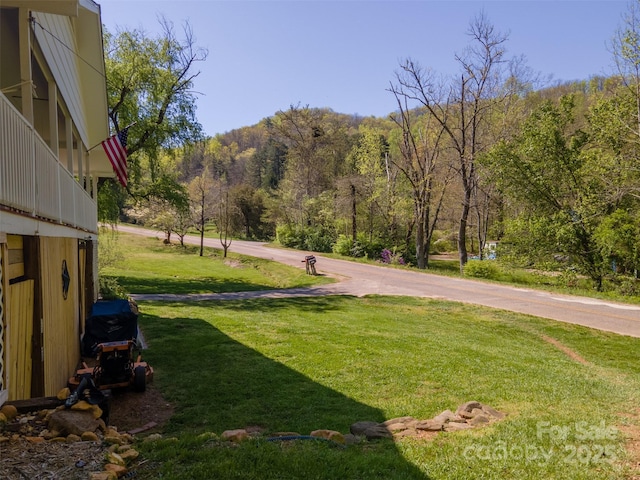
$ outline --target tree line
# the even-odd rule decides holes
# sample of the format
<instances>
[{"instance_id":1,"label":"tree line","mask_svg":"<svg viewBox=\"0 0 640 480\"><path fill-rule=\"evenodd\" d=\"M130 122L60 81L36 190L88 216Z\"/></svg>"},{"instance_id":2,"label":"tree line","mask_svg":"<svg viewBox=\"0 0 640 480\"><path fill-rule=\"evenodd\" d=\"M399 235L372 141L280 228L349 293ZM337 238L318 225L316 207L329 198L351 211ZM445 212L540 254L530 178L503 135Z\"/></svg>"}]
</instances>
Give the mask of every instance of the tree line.
<instances>
[{"instance_id":1,"label":"tree line","mask_svg":"<svg viewBox=\"0 0 640 480\"><path fill-rule=\"evenodd\" d=\"M111 181L101 184L98 209L102 221L124 219L151 225L182 238L193 228L203 237L207 228L215 227L225 253L233 238L276 239L285 246L413 264L428 269L430 254L457 251L461 271L471 256L484 257L488 241L497 241L500 259L517 265L571 270L589 277L600 290L607 274L625 275L637 280L640 263L640 19L638 2L631 4L621 26L612 36L611 49L617 70L609 76L546 86L527 66L521 57L507 57L508 38L481 13L470 21L467 49L455 55L460 73L447 78L407 57L390 77L386 94L394 96L397 109L385 118L355 116L298 104L288 107L254 125L211 137L204 136L196 119L193 86L197 62L206 60L206 52L195 47L188 23L181 39L166 20L163 34L154 40L135 30L105 35L107 63L110 117L115 127L138 120L128 133L134 142L130 151L131 183L126 192Z\"/></svg>"}]
</instances>

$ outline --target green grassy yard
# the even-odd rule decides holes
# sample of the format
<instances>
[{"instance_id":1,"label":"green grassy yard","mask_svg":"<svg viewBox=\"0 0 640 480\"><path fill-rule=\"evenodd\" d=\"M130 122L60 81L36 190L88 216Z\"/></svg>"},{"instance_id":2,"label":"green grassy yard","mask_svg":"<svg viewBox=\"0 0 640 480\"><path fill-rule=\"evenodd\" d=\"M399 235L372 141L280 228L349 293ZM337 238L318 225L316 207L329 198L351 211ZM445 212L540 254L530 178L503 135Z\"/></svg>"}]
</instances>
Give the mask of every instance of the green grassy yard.
<instances>
[{"instance_id":1,"label":"green grassy yard","mask_svg":"<svg viewBox=\"0 0 640 480\"><path fill-rule=\"evenodd\" d=\"M140 325L150 346L144 357L155 367L155 385L175 407L175 414L164 428L164 440L139 445L145 460L137 469L137 478L201 479L631 479L633 465L624 448L629 428L638 432L638 402L640 398L640 340L522 315L449 302L401 297L337 297L264 299L221 302L175 303L141 302ZM508 414L506 419L481 428L456 433L440 433L433 439L366 442L342 449L325 442L301 441L283 444L256 439L236 446L221 441L215 436L228 429L259 427L265 435L285 430L302 434L323 428L348 432L350 424L362 420L381 421L403 415L426 419L469 400L478 400ZM150 257L133 268L112 271L124 285L134 287L139 278L154 278L154 292L183 283L184 292L191 279L156 273L154 264L171 271L169 264L184 264L185 256L174 251L155 264L154 258L162 252L149 252ZM551 338L587 362L575 360L547 339ZM250 284L257 280L242 278L236 285Z\"/></svg>"}]
</instances>

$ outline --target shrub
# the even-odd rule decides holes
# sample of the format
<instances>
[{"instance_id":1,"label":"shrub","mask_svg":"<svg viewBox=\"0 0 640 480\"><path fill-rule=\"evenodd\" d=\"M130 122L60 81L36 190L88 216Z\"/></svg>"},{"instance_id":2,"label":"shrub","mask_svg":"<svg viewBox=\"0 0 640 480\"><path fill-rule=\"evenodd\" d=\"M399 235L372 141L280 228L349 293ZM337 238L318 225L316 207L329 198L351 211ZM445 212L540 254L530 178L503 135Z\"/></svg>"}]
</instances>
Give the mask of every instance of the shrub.
<instances>
[{"instance_id":1,"label":"shrub","mask_svg":"<svg viewBox=\"0 0 640 480\"><path fill-rule=\"evenodd\" d=\"M387 264L400 265L405 265L406 263L401 255L394 252L388 249L384 249L381 253L382 262Z\"/></svg>"},{"instance_id":2,"label":"shrub","mask_svg":"<svg viewBox=\"0 0 640 480\"><path fill-rule=\"evenodd\" d=\"M352 250L354 243L350 238L343 234L338 236L338 237L332 248L333 253L345 256L352 256Z\"/></svg>"},{"instance_id":3,"label":"shrub","mask_svg":"<svg viewBox=\"0 0 640 480\"><path fill-rule=\"evenodd\" d=\"M464 268L464 275L471 277L489 279L497 279L500 275L500 268L495 262L487 260L476 260L474 259L467 262Z\"/></svg>"}]
</instances>

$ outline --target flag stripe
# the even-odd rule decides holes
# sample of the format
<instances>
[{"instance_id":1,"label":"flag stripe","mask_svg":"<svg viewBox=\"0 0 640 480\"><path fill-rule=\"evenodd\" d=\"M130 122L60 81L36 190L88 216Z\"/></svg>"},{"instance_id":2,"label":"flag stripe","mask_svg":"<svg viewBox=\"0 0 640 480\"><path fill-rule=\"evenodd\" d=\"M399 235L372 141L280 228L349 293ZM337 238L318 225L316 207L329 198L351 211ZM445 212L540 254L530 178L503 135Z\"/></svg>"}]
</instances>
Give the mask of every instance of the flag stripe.
<instances>
[{"instance_id":1,"label":"flag stripe","mask_svg":"<svg viewBox=\"0 0 640 480\"><path fill-rule=\"evenodd\" d=\"M112 136L102 142L103 148L109 160L120 183L125 187L127 186L127 153L126 148L127 128L118 134Z\"/></svg>"}]
</instances>

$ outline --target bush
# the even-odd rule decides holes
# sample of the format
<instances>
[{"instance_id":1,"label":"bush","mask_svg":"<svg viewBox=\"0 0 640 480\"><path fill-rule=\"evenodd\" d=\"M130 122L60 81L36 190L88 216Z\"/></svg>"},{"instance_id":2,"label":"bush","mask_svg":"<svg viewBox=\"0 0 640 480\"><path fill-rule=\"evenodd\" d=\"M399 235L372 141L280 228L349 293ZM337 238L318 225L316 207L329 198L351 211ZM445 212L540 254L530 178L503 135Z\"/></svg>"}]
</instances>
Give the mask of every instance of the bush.
<instances>
[{"instance_id":1,"label":"bush","mask_svg":"<svg viewBox=\"0 0 640 480\"><path fill-rule=\"evenodd\" d=\"M304 250L309 250L317 252L332 252L332 246L336 240L335 234L327 229L317 228L293 226L289 225L279 225L276 230L276 236L279 243L286 247Z\"/></svg>"},{"instance_id":2,"label":"bush","mask_svg":"<svg viewBox=\"0 0 640 480\"><path fill-rule=\"evenodd\" d=\"M332 248L333 253L338 254L344 256L352 256L352 250L354 243L350 238L343 234L338 236L338 237L335 243Z\"/></svg>"},{"instance_id":3,"label":"bush","mask_svg":"<svg viewBox=\"0 0 640 480\"><path fill-rule=\"evenodd\" d=\"M501 274L499 266L495 262L488 260L476 260L474 259L467 262L464 268L464 275L467 276L477 278L492 279L497 280Z\"/></svg>"}]
</instances>

